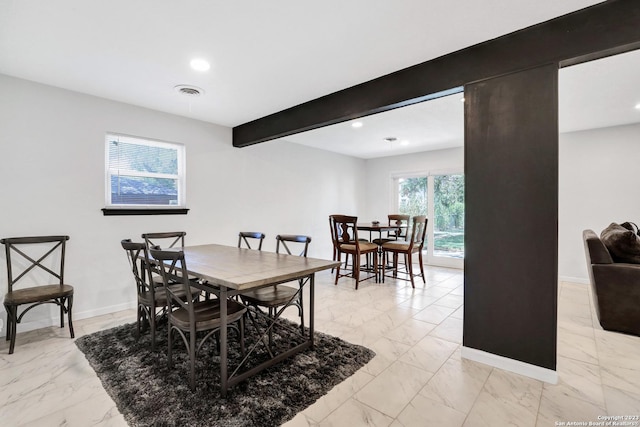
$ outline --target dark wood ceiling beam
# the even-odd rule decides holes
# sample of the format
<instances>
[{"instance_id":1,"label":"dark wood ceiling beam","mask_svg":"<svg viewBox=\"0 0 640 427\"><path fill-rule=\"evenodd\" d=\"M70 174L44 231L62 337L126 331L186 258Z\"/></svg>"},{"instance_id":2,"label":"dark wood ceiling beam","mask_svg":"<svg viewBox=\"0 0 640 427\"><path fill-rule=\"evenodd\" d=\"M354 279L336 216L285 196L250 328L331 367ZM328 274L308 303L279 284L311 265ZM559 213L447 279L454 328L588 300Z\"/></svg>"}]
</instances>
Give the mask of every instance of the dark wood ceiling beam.
<instances>
[{"instance_id":1,"label":"dark wood ceiling beam","mask_svg":"<svg viewBox=\"0 0 640 427\"><path fill-rule=\"evenodd\" d=\"M408 105L455 90L469 83L532 68L546 64L569 65L613 54L640 48L640 2L636 0L610 0L477 45L443 56L307 102L233 128L233 145L238 148Z\"/></svg>"}]
</instances>

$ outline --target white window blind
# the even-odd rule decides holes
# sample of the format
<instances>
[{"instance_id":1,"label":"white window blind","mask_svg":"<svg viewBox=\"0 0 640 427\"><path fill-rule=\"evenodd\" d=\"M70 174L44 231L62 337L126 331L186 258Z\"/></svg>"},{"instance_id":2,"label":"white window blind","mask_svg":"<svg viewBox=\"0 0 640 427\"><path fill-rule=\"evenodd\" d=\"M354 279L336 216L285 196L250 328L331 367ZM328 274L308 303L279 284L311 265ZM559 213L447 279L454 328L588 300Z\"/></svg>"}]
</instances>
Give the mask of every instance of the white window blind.
<instances>
[{"instance_id":1,"label":"white window blind","mask_svg":"<svg viewBox=\"0 0 640 427\"><path fill-rule=\"evenodd\" d=\"M185 208L184 181L184 145L115 134L106 134L106 207L154 207L161 208L174 207Z\"/></svg>"}]
</instances>

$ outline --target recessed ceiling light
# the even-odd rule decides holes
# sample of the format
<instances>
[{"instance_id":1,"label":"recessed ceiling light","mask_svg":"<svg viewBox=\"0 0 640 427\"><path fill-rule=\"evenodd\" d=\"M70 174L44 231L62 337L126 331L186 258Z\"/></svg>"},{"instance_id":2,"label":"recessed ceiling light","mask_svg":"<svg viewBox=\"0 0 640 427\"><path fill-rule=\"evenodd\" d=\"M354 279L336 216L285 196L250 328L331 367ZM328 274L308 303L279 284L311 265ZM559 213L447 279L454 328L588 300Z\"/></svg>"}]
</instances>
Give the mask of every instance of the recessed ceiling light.
<instances>
[{"instance_id":1,"label":"recessed ceiling light","mask_svg":"<svg viewBox=\"0 0 640 427\"><path fill-rule=\"evenodd\" d=\"M194 58L196 59L191 60L190 65L192 69L203 72L209 70L210 66L209 62L201 58Z\"/></svg>"},{"instance_id":2,"label":"recessed ceiling light","mask_svg":"<svg viewBox=\"0 0 640 427\"><path fill-rule=\"evenodd\" d=\"M640 103L639 103L635 105L635 109L636 109L640 110Z\"/></svg>"},{"instance_id":3,"label":"recessed ceiling light","mask_svg":"<svg viewBox=\"0 0 640 427\"><path fill-rule=\"evenodd\" d=\"M409 145L410 142L407 140L403 140L401 143L401 145L405 146Z\"/></svg>"},{"instance_id":4,"label":"recessed ceiling light","mask_svg":"<svg viewBox=\"0 0 640 427\"><path fill-rule=\"evenodd\" d=\"M357 122L354 122L350 125L354 128L359 128L363 126L363 123L359 121L355 121Z\"/></svg>"}]
</instances>

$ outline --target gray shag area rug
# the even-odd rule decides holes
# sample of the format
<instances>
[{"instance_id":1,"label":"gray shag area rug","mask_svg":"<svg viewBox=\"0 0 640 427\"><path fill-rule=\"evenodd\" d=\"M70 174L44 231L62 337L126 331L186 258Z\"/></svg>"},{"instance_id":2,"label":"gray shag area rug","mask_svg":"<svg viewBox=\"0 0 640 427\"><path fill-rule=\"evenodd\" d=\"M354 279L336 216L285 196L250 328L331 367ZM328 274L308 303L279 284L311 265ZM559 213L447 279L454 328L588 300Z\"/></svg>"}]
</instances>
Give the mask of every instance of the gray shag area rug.
<instances>
[{"instance_id":1,"label":"gray shag area rug","mask_svg":"<svg viewBox=\"0 0 640 427\"><path fill-rule=\"evenodd\" d=\"M173 369L167 367L167 339L166 324L159 325L156 338L156 350L151 352L149 331L136 340L136 324L132 323L84 336L76 340L77 347L83 352L130 426L261 426L278 426L292 418L372 359L375 353L371 350L319 332L315 332L315 346L257 374L229 390L226 399L219 395L219 358L215 339L209 338L196 357L196 391L191 391L188 382L188 357L182 340L177 335L174 339ZM300 339L294 323L279 319L273 338L276 348L285 348ZM245 343L248 349L256 343L256 352L250 356L251 363L258 363L268 357L266 346L258 342L258 335L253 324L247 321ZM236 333L229 330L229 367L231 372L241 359L240 348Z\"/></svg>"}]
</instances>

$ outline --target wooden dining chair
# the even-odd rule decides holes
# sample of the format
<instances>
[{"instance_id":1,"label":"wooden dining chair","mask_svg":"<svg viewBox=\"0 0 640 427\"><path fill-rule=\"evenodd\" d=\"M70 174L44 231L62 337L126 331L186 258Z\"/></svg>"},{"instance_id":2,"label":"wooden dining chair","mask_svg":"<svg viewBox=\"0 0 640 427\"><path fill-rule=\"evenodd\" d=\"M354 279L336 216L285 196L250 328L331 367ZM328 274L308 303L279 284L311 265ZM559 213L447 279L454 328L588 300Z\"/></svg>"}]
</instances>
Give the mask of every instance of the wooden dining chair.
<instances>
[{"instance_id":1,"label":"wooden dining chair","mask_svg":"<svg viewBox=\"0 0 640 427\"><path fill-rule=\"evenodd\" d=\"M0 240L5 247L8 282L8 291L4 297L4 304L7 314L7 325L6 340L10 340L9 355L14 352L17 329L17 325L28 311L37 306L48 303L58 305L60 310L60 327L64 329L64 313L68 315L68 324L71 338L75 338L72 320L72 311L74 291L73 286L65 283L64 276L66 245L69 236L37 236L35 237L25 237L5 238ZM22 279L26 279L19 284L47 283L17 289L17 284ZM20 306L27 306L19 315L18 311ZM46 279L40 277L41 270L45 272ZM56 283L51 285L50 276L54 278Z\"/></svg>"},{"instance_id":2,"label":"wooden dining chair","mask_svg":"<svg viewBox=\"0 0 640 427\"><path fill-rule=\"evenodd\" d=\"M382 271L382 278L384 282L386 268L389 254L393 254L392 275L387 277L410 281L413 288L415 288L414 277L420 276L426 285L426 281L424 273L423 258L422 252L424 245L428 219L424 216L413 216L411 236L407 241L392 241L384 243L381 247L383 252ZM399 255L404 255L405 263L406 278L398 277L398 259ZM414 274L412 255L418 252L418 257L420 274Z\"/></svg>"},{"instance_id":3,"label":"wooden dining chair","mask_svg":"<svg viewBox=\"0 0 640 427\"><path fill-rule=\"evenodd\" d=\"M240 232L238 240L238 248L242 248L244 242L244 246L248 249L253 249L251 246L250 240L257 240L257 243L254 242L254 245L257 244L256 250L261 251L263 241L265 237L265 234L260 232Z\"/></svg>"},{"instance_id":4,"label":"wooden dining chair","mask_svg":"<svg viewBox=\"0 0 640 427\"><path fill-rule=\"evenodd\" d=\"M352 269L351 273L343 274L340 273L341 268L340 264L336 269L335 285L337 285L339 278L344 277L350 277L355 279L355 288L357 291L359 282L373 278L377 280L378 274L378 256L377 258L378 245L365 241L359 240L357 228L357 217L344 215L332 215L330 222L332 225L332 231L337 243L335 247L338 253L338 258L343 253L352 256ZM371 254L373 258L373 274L361 278L360 272L361 255L367 255Z\"/></svg>"},{"instance_id":5,"label":"wooden dining chair","mask_svg":"<svg viewBox=\"0 0 640 427\"><path fill-rule=\"evenodd\" d=\"M220 313L221 303L226 304L228 327L233 329L238 333L240 342L242 355L245 355L244 342L244 316L247 308L233 299L226 299L223 303L218 298L200 301L184 300L176 290L181 289L184 295L189 293L190 286L184 254L183 250L163 250L151 249L150 254L162 268L160 270L163 281L164 288L170 304L177 308L168 312L168 365L172 367L173 338L176 333L182 338L188 353L190 362L189 369L189 382L191 389L195 391L195 359L198 351L207 340L220 330L221 322ZM197 347L198 333L203 334ZM173 285L179 284L180 288Z\"/></svg>"},{"instance_id":6,"label":"wooden dining chair","mask_svg":"<svg viewBox=\"0 0 640 427\"><path fill-rule=\"evenodd\" d=\"M136 320L137 328L137 333L136 337L139 339L142 328L148 324L151 336L151 348L155 351L156 333L156 329L159 319L166 315L168 310L168 299L163 284L158 285L148 278L152 277L152 265L146 243L141 242L137 243L130 240L132 239L125 239L121 241L121 246L126 252L129 264L136 284L137 302L137 316ZM184 293L180 284L172 284L175 294L184 300L188 299L197 300L201 292L200 290L194 287L190 287L188 295ZM162 276L158 277L162 280Z\"/></svg>"},{"instance_id":7,"label":"wooden dining chair","mask_svg":"<svg viewBox=\"0 0 640 427\"><path fill-rule=\"evenodd\" d=\"M386 236L381 236L377 239L373 239L372 242L373 243L380 245L390 241L402 240L406 240L409 223L410 219L410 215L396 214L388 214L388 225L397 227L396 229L386 232Z\"/></svg>"},{"instance_id":8,"label":"wooden dining chair","mask_svg":"<svg viewBox=\"0 0 640 427\"><path fill-rule=\"evenodd\" d=\"M281 284L266 287L240 293L241 300L247 305L252 306L256 309L266 309L268 317L273 320L278 317L287 307L293 306L297 307L300 320L300 325L301 331L304 335L304 323L303 288L309 278L297 280L298 286L294 287ZM302 235L276 235L276 254L284 253L303 257L307 256L309 245L311 241L311 237ZM273 343L272 328L269 328L269 346L271 347Z\"/></svg>"}]
</instances>

